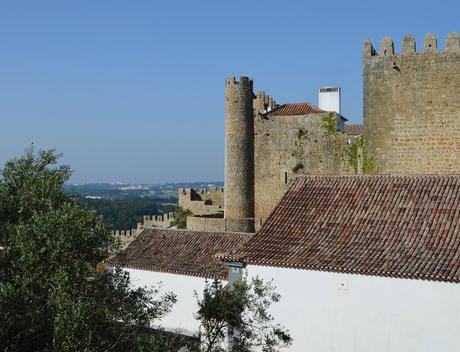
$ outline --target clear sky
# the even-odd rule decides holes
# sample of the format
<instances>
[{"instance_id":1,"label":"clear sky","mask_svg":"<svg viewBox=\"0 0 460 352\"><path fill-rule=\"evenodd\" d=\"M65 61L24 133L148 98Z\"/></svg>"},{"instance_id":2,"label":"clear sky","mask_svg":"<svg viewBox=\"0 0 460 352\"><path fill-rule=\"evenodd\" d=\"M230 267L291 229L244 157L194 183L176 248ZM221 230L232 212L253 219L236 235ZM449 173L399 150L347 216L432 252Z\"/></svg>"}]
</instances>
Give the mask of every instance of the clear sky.
<instances>
[{"instance_id":1,"label":"clear sky","mask_svg":"<svg viewBox=\"0 0 460 352\"><path fill-rule=\"evenodd\" d=\"M255 90L265 90L280 103L306 101L317 104L317 88L326 85L342 86L342 111L353 122L360 122L362 117L361 49L363 41L369 37L376 47L383 36L391 35L399 52L404 34L413 34L420 49L425 34L430 31L436 33L441 49L448 31L459 31L460 1L288 1L214 0L210 1L84 0L67 1L59 0L3 0L0 6L0 163L20 154L32 141L39 148L56 148L75 171L73 182L116 181L147 183L175 181L223 180L224 150L223 84L225 77L247 75L255 79Z\"/></svg>"}]
</instances>

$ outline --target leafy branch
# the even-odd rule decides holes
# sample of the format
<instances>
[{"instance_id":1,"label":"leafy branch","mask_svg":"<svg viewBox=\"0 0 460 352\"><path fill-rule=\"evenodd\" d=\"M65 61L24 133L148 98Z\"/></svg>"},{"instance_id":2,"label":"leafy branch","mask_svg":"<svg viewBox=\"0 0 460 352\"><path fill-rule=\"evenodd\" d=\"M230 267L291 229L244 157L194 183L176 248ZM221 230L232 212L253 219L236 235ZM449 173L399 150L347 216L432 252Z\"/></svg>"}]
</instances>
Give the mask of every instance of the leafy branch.
<instances>
[{"instance_id":1,"label":"leafy branch","mask_svg":"<svg viewBox=\"0 0 460 352\"><path fill-rule=\"evenodd\" d=\"M196 318L201 322L204 332L202 336L203 340L202 352L216 352L224 351L225 339L228 333L232 334L234 340L230 351L235 352L251 351L255 348L260 348L264 351L278 351L282 348L290 345L293 341L287 330L274 322L274 318L269 312L270 306L280 300L280 295L276 292L272 282L265 283L261 279L256 277L249 282L246 277L234 284L232 289L228 286L223 286L221 282L216 280L206 285L202 299L197 298L199 308Z\"/></svg>"}]
</instances>

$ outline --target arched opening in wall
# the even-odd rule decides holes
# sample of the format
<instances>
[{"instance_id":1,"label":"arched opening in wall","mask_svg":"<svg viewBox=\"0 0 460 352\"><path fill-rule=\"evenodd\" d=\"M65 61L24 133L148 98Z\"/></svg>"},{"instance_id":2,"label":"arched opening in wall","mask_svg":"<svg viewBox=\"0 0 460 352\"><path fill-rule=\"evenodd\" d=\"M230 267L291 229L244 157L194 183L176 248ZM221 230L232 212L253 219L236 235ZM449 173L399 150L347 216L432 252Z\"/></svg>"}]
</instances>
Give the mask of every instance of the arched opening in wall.
<instances>
[{"instance_id":1,"label":"arched opening in wall","mask_svg":"<svg viewBox=\"0 0 460 352\"><path fill-rule=\"evenodd\" d=\"M384 56L388 55L387 54L387 50L384 50Z\"/></svg>"}]
</instances>

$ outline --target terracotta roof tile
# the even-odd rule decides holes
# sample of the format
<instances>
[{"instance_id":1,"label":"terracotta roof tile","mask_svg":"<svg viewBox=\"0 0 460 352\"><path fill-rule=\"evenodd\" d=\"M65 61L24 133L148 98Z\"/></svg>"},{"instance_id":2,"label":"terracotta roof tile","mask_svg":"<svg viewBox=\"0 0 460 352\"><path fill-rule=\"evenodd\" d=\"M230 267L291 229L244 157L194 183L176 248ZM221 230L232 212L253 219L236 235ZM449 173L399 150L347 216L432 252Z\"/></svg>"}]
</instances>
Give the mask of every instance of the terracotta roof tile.
<instances>
[{"instance_id":1,"label":"terracotta roof tile","mask_svg":"<svg viewBox=\"0 0 460 352\"><path fill-rule=\"evenodd\" d=\"M220 252L230 252L239 248L250 238L251 234L235 233L202 232L178 230L145 229L128 247L115 257L110 258L106 261L107 265L117 265L125 268L164 272L209 278L227 279L227 270L214 255Z\"/></svg>"},{"instance_id":2,"label":"terracotta roof tile","mask_svg":"<svg viewBox=\"0 0 460 352\"><path fill-rule=\"evenodd\" d=\"M363 133L363 124L346 124L345 127L345 133L349 135L362 135Z\"/></svg>"},{"instance_id":3,"label":"terracotta roof tile","mask_svg":"<svg viewBox=\"0 0 460 352\"><path fill-rule=\"evenodd\" d=\"M284 104L266 113L264 116L270 117L271 116L295 116L312 114L317 113L322 113L327 112L311 104L307 103L295 103L291 104Z\"/></svg>"},{"instance_id":4,"label":"terracotta roof tile","mask_svg":"<svg viewBox=\"0 0 460 352\"><path fill-rule=\"evenodd\" d=\"M244 245L238 255L226 255L227 260L243 258L250 264L297 268L347 273L454 282L460 282L460 175L438 176L399 176L380 175L376 176L302 176L297 179L282 199L260 231Z\"/></svg>"}]
</instances>

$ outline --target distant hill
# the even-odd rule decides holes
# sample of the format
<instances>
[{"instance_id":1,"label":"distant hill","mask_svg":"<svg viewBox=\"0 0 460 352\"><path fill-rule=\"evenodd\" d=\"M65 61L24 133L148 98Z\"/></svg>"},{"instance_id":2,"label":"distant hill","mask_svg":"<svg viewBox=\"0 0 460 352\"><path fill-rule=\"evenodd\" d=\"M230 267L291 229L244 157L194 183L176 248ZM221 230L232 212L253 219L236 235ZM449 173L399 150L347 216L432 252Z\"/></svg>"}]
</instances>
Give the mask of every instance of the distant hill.
<instances>
[{"instance_id":1,"label":"distant hill","mask_svg":"<svg viewBox=\"0 0 460 352\"><path fill-rule=\"evenodd\" d=\"M105 223L113 229L117 229L121 230L135 228L138 222L142 221L144 215L158 215L167 212L174 211L177 205L179 188L205 188L213 186L223 187L223 182L195 182L193 183L140 184L104 183L66 184L66 189L68 193L75 195L83 206L92 208L102 215Z\"/></svg>"},{"instance_id":2,"label":"distant hill","mask_svg":"<svg viewBox=\"0 0 460 352\"><path fill-rule=\"evenodd\" d=\"M223 182L192 182L188 183L174 183L152 184L139 184L117 183L95 183L73 184L66 184L66 190L70 193L74 193L79 195L88 199L109 199L135 197L145 197L161 199L175 199L177 200L179 188L205 188L213 186L223 187Z\"/></svg>"}]
</instances>

